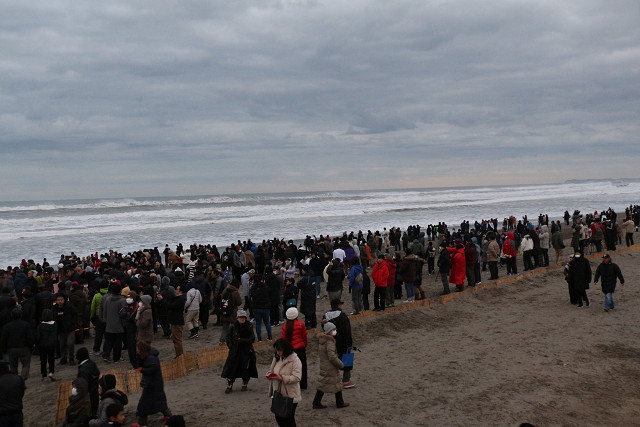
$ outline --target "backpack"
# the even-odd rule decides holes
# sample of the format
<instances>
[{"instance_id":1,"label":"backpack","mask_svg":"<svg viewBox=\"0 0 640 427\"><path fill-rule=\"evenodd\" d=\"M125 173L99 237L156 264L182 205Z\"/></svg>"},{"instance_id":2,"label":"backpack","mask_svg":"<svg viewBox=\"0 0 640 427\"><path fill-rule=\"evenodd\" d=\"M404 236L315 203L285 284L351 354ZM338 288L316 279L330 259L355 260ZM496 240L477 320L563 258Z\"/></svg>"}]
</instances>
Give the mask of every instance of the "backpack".
<instances>
[{"instance_id":1,"label":"backpack","mask_svg":"<svg viewBox=\"0 0 640 427\"><path fill-rule=\"evenodd\" d=\"M233 307L231 306L231 302L229 298L228 292L226 292L221 296L220 305L220 314L223 316L228 317L232 315L233 311Z\"/></svg>"},{"instance_id":2,"label":"backpack","mask_svg":"<svg viewBox=\"0 0 640 427\"><path fill-rule=\"evenodd\" d=\"M362 273L363 293L364 294L366 295L370 293L370 279L367 273L365 272L366 273Z\"/></svg>"},{"instance_id":3,"label":"backpack","mask_svg":"<svg viewBox=\"0 0 640 427\"><path fill-rule=\"evenodd\" d=\"M364 274L360 273L355 277L354 282L357 284L363 284L363 275Z\"/></svg>"}]
</instances>

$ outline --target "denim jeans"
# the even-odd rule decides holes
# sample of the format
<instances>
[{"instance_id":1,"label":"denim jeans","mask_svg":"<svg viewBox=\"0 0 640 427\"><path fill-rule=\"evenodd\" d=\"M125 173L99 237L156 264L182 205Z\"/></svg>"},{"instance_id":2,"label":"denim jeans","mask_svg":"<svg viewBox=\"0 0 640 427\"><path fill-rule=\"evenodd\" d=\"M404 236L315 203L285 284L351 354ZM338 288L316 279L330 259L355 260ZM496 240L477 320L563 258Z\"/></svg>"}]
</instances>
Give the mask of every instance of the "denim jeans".
<instances>
[{"instance_id":1,"label":"denim jeans","mask_svg":"<svg viewBox=\"0 0 640 427\"><path fill-rule=\"evenodd\" d=\"M316 293L316 297L321 295L321 288L322 276L312 276L311 278L311 282L315 284Z\"/></svg>"},{"instance_id":2,"label":"denim jeans","mask_svg":"<svg viewBox=\"0 0 640 427\"><path fill-rule=\"evenodd\" d=\"M612 296L613 296L613 293L606 293L605 296L604 308L607 309L614 309L614 304Z\"/></svg>"},{"instance_id":3,"label":"denim jeans","mask_svg":"<svg viewBox=\"0 0 640 427\"><path fill-rule=\"evenodd\" d=\"M406 292L408 301L409 300L412 300L414 297L414 284L411 282L404 282Z\"/></svg>"},{"instance_id":4,"label":"denim jeans","mask_svg":"<svg viewBox=\"0 0 640 427\"><path fill-rule=\"evenodd\" d=\"M253 312L256 324L256 331L259 342L262 340L261 331L262 333L261 327L263 322L265 326L267 333L267 339L271 339L272 335L271 333L270 314L270 309L260 309L254 308Z\"/></svg>"}]
</instances>

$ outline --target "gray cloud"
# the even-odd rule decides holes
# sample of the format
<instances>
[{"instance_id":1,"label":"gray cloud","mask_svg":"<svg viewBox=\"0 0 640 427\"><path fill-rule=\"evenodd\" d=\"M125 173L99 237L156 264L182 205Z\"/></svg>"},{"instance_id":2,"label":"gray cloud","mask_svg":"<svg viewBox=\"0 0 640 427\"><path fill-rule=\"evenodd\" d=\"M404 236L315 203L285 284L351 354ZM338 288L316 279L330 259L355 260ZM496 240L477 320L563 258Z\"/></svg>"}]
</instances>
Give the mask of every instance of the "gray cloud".
<instances>
[{"instance_id":1,"label":"gray cloud","mask_svg":"<svg viewBox=\"0 0 640 427\"><path fill-rule=\"evenodd\" d=\"M137 2L78 3L65 0L43 2L28 1L0 4L0 73L0 147L4 183L0 199L130 196L181 194L198 176L200 184L194 193L364 188L558 181L573 178L639 175L629 160L640 155L640 28L640 8L635 1L477 2L331 1ZM523 170L524 163L536 165L534 171Z\"/></svg>"}]
</instances>

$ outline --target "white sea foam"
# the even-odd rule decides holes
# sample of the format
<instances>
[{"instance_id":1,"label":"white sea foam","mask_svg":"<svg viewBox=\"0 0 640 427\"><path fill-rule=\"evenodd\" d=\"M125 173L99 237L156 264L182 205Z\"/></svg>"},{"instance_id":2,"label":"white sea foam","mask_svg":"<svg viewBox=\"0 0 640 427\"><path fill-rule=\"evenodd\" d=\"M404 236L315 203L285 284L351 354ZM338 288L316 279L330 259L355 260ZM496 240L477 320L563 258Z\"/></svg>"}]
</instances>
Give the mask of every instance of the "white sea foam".
<instances>
[{"instance_id":1,"label":"white sea foam","mask_svg":"<svg viewBox=\"0 0 640 427\"><path fill-rule=\"evenodd\" d=\"M519 218L526 214L533 219L541 212L557 218L567 209L571 212L576 208L586 212L612 207L620 211L630 204L640 203L640 183L632 182L623 187L612 182L595 182L548 185L502 186L498 187L324 192L150 198L97 199L93 200L0 203L0 265L12 264L27 256L35 259L56 256L65 251L84 253L113 249L130 251L144 247L190 241L213 243L224 246L235 240L250 238L259 240L276 236L297 239L309 234L332 234L361 229L371 230L416 224L425 225L442 221L456 225L463 220L471 221L513 215Z\"/></svg>"}]
</instances>

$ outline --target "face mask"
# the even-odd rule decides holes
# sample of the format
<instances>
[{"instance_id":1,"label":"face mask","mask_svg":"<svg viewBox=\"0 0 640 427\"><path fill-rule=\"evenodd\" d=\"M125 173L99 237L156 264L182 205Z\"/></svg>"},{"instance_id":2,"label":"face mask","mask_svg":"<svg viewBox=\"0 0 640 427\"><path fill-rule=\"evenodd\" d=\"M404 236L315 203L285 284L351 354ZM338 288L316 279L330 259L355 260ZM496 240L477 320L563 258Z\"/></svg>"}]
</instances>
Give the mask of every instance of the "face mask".
<instances>
[{"instance_id":1,"label":"face mask","mask_svg":"<svg viewBox=\"0 0 640 427\"><path fill-rule=\"evenodd\" d=\"M73 387L71 391L72 395L75 396L78 394L77 388Z\"/></svg>"},{"instance_id":2,"label":"face mask","mask_svg":"<svg viewBox=\"0 0 640 427\"><path fill-rule=\"evenodd\" d=\"M332 336L336 336L337 332L338 331L334 330L332 331L331 331L330 335Z\"/></svg>"},{"instance_id":3,"label":"face mask","mask_svg":"<svg viewBox=\"0 0 640 427\"><path fill-rule=\"evenodd\" d=\"M132 304L134 300L131 298L126 298L126 303L128 304Z\"/></svg>"},{"instance_id":4,"label":"face mask","mask_svg":"<svg viewBox=\"0 0 640 427\"><path fill-rule=\"evenodd\" d=\"M578 254L573 256L575 257L573 258L579 258L582 256Z\"/></svg>"}]
</instances>

